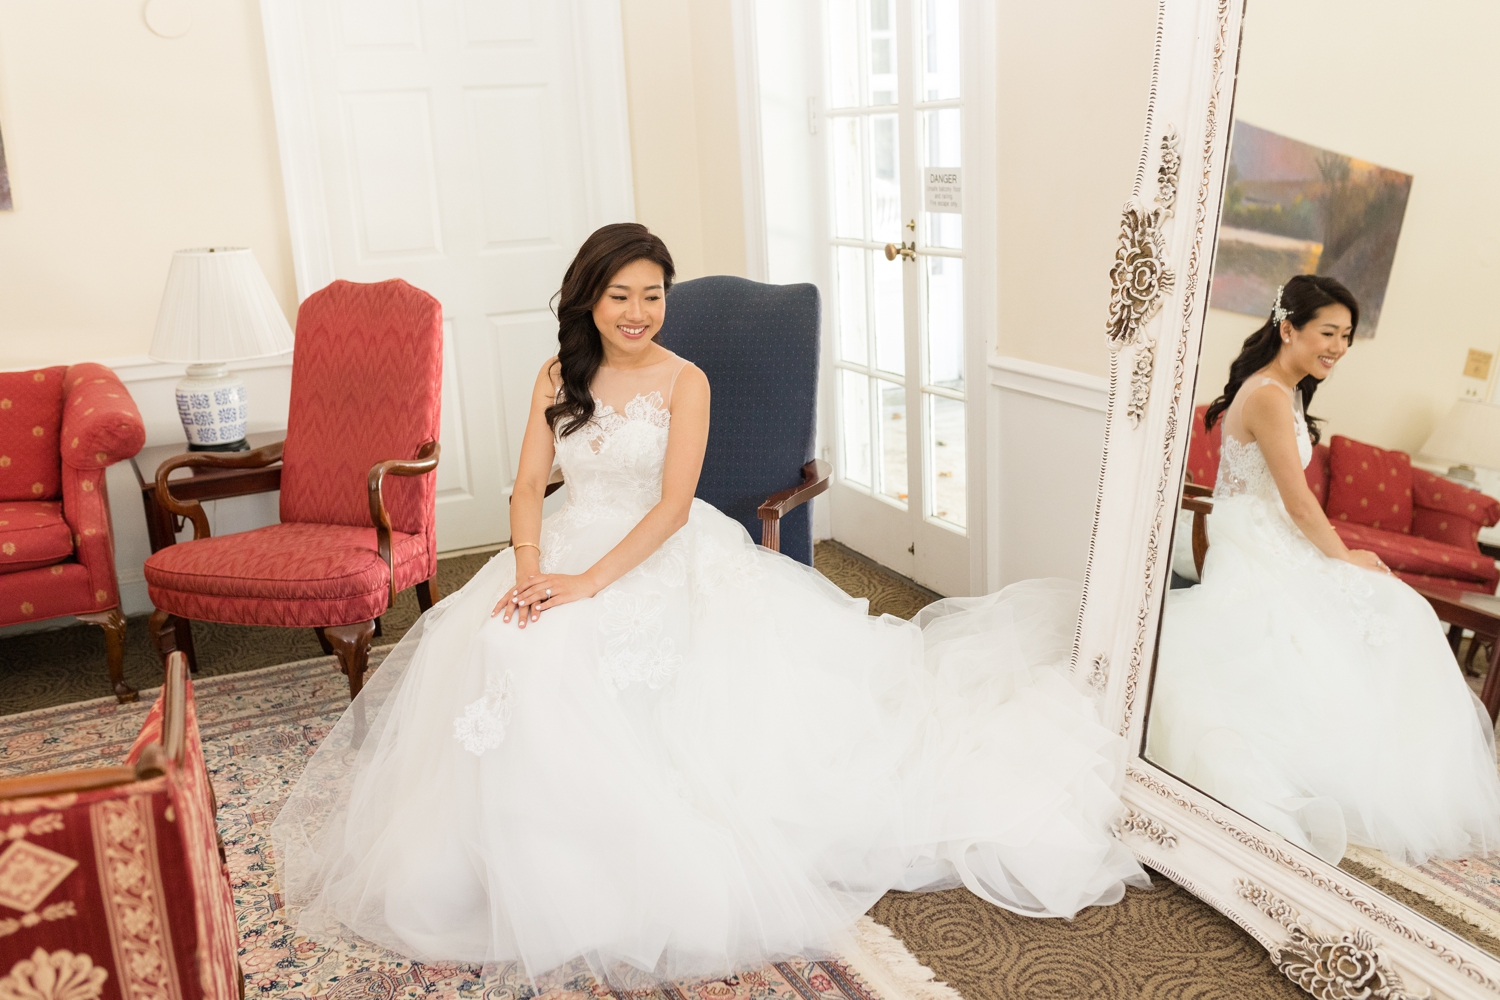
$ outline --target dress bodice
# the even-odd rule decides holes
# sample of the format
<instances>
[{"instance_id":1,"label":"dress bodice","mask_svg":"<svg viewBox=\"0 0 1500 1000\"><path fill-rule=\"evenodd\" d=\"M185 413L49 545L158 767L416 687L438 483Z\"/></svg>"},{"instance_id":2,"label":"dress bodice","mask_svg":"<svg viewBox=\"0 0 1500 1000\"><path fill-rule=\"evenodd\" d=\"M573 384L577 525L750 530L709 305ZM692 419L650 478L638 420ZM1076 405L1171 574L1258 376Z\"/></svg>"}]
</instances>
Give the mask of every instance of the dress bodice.
<instances>
[{"instance_id":1,"label":"dress bodice","mask_svg":"<svg viewBox=\"0 0 1500 1000\"><path fill-rule=\"evenodd\" d=\"M1237 407L1233 406L1225 418L1219 469L1214 490L1214 497L1253 495L1268 501L1281 502L1279 491L1257 441L1242 442L1234 431L1244 431ZM1289 393L1300 461L1304 470L1314 454L1299 391ZM1243 386L1235 401L1238 405L1252 391L1267 383L1281 385L1261 375L1259 384Z\"/></svg>"},{"instance_id":2,"label":"dress bodice","mask_svg":"<svg viewBox=\"0 0 1500 1000\"><path fill-rule=\"evenodd\" d=\"M638 519L660 501L663 469L671 415L659 390L636 395L623 405L623 412L595 397L595 414L589 424L570 435L555 437L555 453L568 490L567 507L579 513L626 515Z\"/></svg>"}]
</instances>

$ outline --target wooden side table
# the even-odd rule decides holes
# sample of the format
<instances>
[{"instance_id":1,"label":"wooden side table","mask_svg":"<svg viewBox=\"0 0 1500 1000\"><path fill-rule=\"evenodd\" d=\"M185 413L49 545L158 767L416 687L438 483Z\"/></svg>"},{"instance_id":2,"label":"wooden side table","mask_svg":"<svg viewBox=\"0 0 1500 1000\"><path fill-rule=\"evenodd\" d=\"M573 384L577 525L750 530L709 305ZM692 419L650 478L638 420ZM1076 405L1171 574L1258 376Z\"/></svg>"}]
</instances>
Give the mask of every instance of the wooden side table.
<instances>
[{"instance_id":1,"label":"wooden side table","mask_svg":"<svg viewBox=\"0 0 1500 1000\"><path fill-rule=\"evenodd\" d=\"M1466 600L1462 592L1414 588L1430 603L1441 622L1475 632L1475 641L1482 639L1491 642L1492 654L1480 697L1493 723L1500 712L1500 598L1490 595L1474 595Z\"/></svg>"},{"instance_id":2,"label":"wooden side table","mask_svg":"<svg viewBox=\"0 0 1500 1000\"><path fill-rule=\"evenodd\" d=\"M206 501L263 493L280 489L281 467L279 462L263 468L245 469L178 469L171 478L172 492L176 497ZM175 543L183 521L156 502L155 474L162 463L185 452L185 445L174 444L144 448L131 461L142 495L151 551L156 552ZM189 621L178 618L175 625L177 648L186 653L194 671L197 667ZM252 450L285 439L285 431L271 431L247 435L248 444Z\"/></svg>"}]
</instances>

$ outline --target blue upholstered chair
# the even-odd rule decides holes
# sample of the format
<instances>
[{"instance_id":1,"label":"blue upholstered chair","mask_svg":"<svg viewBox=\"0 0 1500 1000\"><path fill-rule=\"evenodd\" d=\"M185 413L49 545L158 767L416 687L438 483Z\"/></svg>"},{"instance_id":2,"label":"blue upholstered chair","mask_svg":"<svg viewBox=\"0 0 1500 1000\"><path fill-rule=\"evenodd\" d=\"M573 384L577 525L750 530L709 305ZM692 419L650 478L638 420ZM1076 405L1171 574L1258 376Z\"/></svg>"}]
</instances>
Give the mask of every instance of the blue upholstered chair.
<instances>
[{"instance_id":1,"label":"blue upholstered chair","mask_svg":"<svg viewBox=\"0 0 1500 1000\"><path fill-rule=\"evenodd\" d=\"M706 372L712 391L710 435L696 496L744 524L752 538L805 564L812 565L812 528L807 500L827 490L831 472L829 464L814 457L820 338L820 296L814 284L770 285L731 276L711 276L676 283L668 295L667 317L657 341ZM556 478L545 489L548 496L564 484Z\"/></svg>"},{"instance_id":2,"label":"blue upholstered chair","mask_svg":"<svg viewBox=\"0 0 1500 1000\"><path fill-rule=\"evenodd\" d=\"M815 458L815 445L821 310L818 290L813 284L771 285L731 276L711 276L676 283L668 295L666 318L657 342L697 365L707 375L712 389L711 429L697 496L742 523L761 544L812 565L812 526L807 501L828 488L830 465Z\"/></svg>"}]
</instances>

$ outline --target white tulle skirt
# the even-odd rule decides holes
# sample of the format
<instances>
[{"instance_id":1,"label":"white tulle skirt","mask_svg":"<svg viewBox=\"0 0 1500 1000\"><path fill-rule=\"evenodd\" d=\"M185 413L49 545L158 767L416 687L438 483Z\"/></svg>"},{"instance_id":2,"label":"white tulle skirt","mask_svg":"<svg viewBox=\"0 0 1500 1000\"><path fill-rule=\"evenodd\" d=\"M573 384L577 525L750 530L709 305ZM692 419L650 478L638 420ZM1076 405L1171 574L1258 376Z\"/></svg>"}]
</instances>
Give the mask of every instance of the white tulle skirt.
<instances>
[{"instance_id":1,"label":"white tulle skirt","mask_svg":"<svg viewBox=\"0 0 1500 1000\"><path fill-rule=\"evenodd\" d=\"M1125 884L1149 885L1130 852L1110 835L1123 769L1124 743L1100 725L1093 704L1069 679L1066 664L1080 594L1074 583L1036 580L985 598L941 601L912 623L879 617L805 566L752 544L742 526L697 501L687 524L653 559L594 598L558 607L524 630L491 617L491 608L514 581L513 553L500 552L464 588L436 605L389 655L309 764L272 831L288 903L301 907L300 930L315 938L349 932L419 960L520 961L533 979L580 959L609 978L639 974L660 979L718 976L790 955L835 951L840 933L887 890L965 886L997 905L1032 916L1062 916L1122 898ZM550 571L581 572L629 532L633 518L596 518L550 534Z\"/></svg>"},{"instance_id":2,"label":"white tulle skirt","mask_svg":"<svg viewBox=\"0 0 1500 1000\"><path fill-rule=\"evenodd\" d=\"M1475 856L1500 850L1500 781L1497 777L1493 726L1461 675L1439 621L1425 599L1400 580L1324 556L1295 529L1279 505L1247 495L1215 500L1202 585L1168 592L1147 733L1147 757L1253 819L1334 864L1342 858L1348 841L1379 849L1394 859L1417 865L1431 857Z\"/></svg>"}]
</instances>

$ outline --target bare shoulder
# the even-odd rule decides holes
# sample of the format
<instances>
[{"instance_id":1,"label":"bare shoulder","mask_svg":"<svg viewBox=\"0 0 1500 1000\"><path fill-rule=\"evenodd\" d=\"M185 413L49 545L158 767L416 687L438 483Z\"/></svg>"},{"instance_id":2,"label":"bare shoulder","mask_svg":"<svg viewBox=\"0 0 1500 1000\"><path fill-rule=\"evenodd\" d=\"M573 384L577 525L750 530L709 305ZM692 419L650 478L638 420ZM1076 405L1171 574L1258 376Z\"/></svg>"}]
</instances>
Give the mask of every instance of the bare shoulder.
<instances>
[{"instance_id":1,"label":"bare shoulder","mask_svg":"<svg viewBox=\"0 0 1500 1000\"><path fill-rule=\"evenodd\" d=\"M1245 400L1242 419L1248 428L1259 436L1259 429L1291 428L1294 423L1290 397L1286 389L1277 383L1266 381L1253 390Z\"/></svg>"},{"instance_id":2,"label":"bare shoulder","mask_svg":"<svg viewBox=\"0 0 1500 1000\"><path fill-rule=\"evenodd\" d=\"M672 394L672 398L674 402L684 397L698 399L707 399L710 392L710 386L706 374L692 362L688 361L683 366L677 375Z\"/></svg>"},{"instance_id":3,"label":"bare shoulder","mask_svg":"<svg viewBox=\"0 0 1500 1000\"><path fill-rule=\"evenodd\" d=\"M539 371L536 382L536 389L540 391L544 390L549 394L553 393L561 384L561 376L560 363L558 357L554 355L545 361Z\"/></svg>"}]
</instances>

